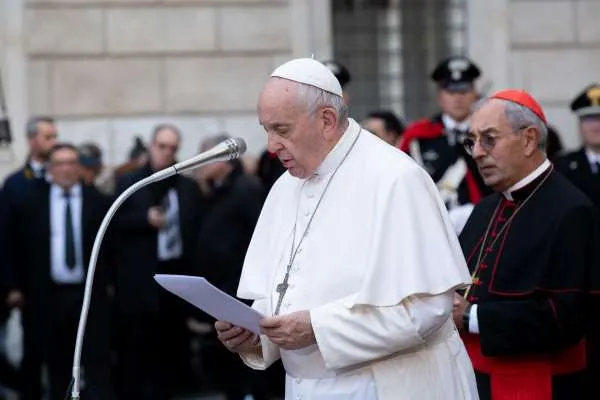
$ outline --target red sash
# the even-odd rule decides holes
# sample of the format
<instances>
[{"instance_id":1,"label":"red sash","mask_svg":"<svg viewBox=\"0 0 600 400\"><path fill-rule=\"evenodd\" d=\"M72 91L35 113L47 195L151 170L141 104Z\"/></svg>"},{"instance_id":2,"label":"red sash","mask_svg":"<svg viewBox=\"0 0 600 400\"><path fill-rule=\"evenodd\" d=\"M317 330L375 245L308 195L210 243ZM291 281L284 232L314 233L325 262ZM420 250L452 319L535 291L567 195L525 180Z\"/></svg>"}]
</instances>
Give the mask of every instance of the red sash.
<instances>
[{"instance_id":1,"label":"red sash","mask_svg":"<svg viewBox=\"0 0 600 400\"><path fill-rule=\"evenodd\" d=\"M552 400L552 376L573 373L584 370L586 366L586 348L584 340L573 346L556 353L524 357L489 357L483 356L478 335L463 334L462 337L474 368L478 372L490 374L491 400Z\"/></svg>"}]
</instances>

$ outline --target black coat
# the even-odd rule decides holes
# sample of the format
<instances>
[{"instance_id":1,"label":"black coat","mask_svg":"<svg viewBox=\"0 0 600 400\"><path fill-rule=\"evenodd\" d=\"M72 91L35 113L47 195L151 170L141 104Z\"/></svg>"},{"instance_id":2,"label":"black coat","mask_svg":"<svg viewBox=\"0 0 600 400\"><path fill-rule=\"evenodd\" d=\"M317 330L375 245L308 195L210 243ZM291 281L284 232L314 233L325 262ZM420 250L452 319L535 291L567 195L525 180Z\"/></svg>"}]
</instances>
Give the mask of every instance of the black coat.
<instances>
[{"instance_id":1,"label":"black coat","mask_svg":"<svg viewBox=\"0 0 600 400\"><path fill-rule=\"evenodd\" d=\"M518 361L536 355L550 355L576 345L585 337L591 321L596 313L591 312L590 294L600 290L600 253L597 245L599 224L597 210L585 195L557 172L552 171L544 183L522 208L516 211L520 205L548 173L544 173L531 184L513 194L515 201L510 203L499 194L489 196L476 206L460 236L461 245L471 272L476 271L476 280L466 300L478 305L477 312L481 349L484 356ZM582 369L578 374L553 377L554 399L580 398L576 393L581 390L582 374ZM478 382L482 399L489 398L489 381L483 379ZM589 361L594 362L598 354L594 349ZM485 233L489 223L490 228L487 240Z\"/></svg>"},{"instance_id":2,"label":"black coat","mask_svg":"<svg viewBox=\"0 0 600 400\"><path fill-rule=\"evenodd\" d=\"M147 186L132 195L117 212L114 219L116 234L118 242L115 246L117 264L116 279L117 303L119 312L141 314L159 312L159 303L158 294L161 289L153 278L156 273L195 274L197 267L197 240L201 215L200 194L197 184L187 177L176 175L170 179ZM177 271L159 271L159 262L157 253L158 241L158 230L148 223L148 209L158 205L171 186L177 189L179 204L181 238L183 242L183 255L181 261L181 269ZM117 182L116 194L119 195L134 183L150 175L151 171L148 166L122 176Z\"/></svg>"},{"instance_id":3,"label":"black coat","mask_svg":"<svg viewBox=\"0 0 600 400\"><path fill-rule=\"evenodd\" d=\"M554 163L557 170L588 196L597 207L600 207L600 173L593 174L584 149L581 149L576 151L563 155L556 159Z\"/></svg>"},{"instance_id":4,"label":"black coat","mask_svg":"<svg viewBox=\"0 0 600 400\"><path fill-rule=\"evenodd\" d=\"M48 301L52 289L51 268L50 185L42 185L36 189L15 208L13 218L19 223L12 226L10 234L15 241L22 244L8 251L6 259L9 271L13 277L10 288L22 290L25 298L24 315L28 318L31 325L39 335L43 336L53 312L48 306ZM83 267L87 271L94 241L99 227L109 206L109 199L94 188L82 185L82 208L81 215L83 262ZM110 243L102 247L96 269L96 278L94 282L94 294L92 308L100 305L105 306L106 296L105 254L110 253Z\"/></svg>"},{"instance_id":5,"label":"black coat","mask_svg":"<svg viewBox=\"0 0 600 400\"><path fill-rule=\"evenodd\" d=\"M219 187L213 190L212 194L203 196L205 214L200 230L198 245L200 260L199 264L203 275L213 284L232 295L236 293L244 259L257 221L260 214L265 196L265 189L257 178L244 174L239 164Z\"/></svg>"},{"instance_id":6,"label":"black coat","mask_svg":"<svg viewBox=\"0 0 600 400\"><path fill-rule=\"evenodd\" d=\"M28 251L25 245L15 240L14 234L19 223L16 219L17 207L22 204L31 196L32 192L48 186L47 180L35 178L30 164L26 163L24 167L8 176L5 180L0 195L0 254L18 254ZM14 289L19 287L18 278L14 270L14 264L12 266L5 255L0 261L0 300L0 321L3 321L8 315L9 309L3 305L9 290Z\"/></svg>"}]
</instances>

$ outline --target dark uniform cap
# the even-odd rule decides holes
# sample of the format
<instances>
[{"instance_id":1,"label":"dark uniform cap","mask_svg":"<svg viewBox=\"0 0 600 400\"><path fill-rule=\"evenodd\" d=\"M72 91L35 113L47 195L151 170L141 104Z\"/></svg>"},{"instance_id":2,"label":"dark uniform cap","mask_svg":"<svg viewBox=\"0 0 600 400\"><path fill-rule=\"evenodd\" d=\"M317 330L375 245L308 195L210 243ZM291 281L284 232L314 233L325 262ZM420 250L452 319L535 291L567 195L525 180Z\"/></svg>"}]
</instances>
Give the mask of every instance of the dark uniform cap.
<instances>
[{"instance_id":1,"label":"dark uniform cap","mask_svg":"<svg viewBox=\"0 0 600 400\"><path fill-rule=\"evenodd\" d=\"M84 166L93 167L102 165L102 152L96 144L92 143L87 143L82 145L78 148L80 163Z\"/></svg>"},{"instance_id":2,"label":"dark uniform cap","mask_svg":"<svg viewBox=\"0 0 600 400\"><path fill-rule=\"evenodd\" d=\"M480 70L477 65L467 58L465 57L451 57L440 62L431 74L431 79L439 84L440 87L449 91L466 91L471 89L473 81L480 76Z\"/></svg>"},{"instance_id":3,"label":"dark uniform cap","mask_svg":"<svg viewBox=\"0 0 600 400\"><path fill-rule=\"evenodd\" d=\"M595 115L600 115L600 85L595 83L590 85L574 99L571 103L570 107L572 111L580 117Z\"/></svg>"},{"instance_id":4,"label":"dark uniform cap","mask_svg":"<svg viewBox=\"0 0 600 400\"><path fill-rule=\"evenodd\" d=\"M351 81L351 76L347 68L335 61L331 60L323 62L324 65L328 67L335 76L339 82L342 88L346 85Z\"/></svg>"}]
</instances>

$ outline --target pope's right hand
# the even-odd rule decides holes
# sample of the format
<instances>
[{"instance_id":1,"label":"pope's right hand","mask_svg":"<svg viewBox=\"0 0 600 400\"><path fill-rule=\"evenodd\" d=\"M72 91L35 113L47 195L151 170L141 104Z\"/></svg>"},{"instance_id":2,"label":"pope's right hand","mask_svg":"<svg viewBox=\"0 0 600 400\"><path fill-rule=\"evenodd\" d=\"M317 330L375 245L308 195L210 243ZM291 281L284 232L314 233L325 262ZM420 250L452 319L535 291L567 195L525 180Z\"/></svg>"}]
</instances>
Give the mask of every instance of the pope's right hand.
<instances>
[{"instance_id":1,"label":"pope's right hand","mask_svg":"<svg viewBox=\"0 0 600 400\"><path fill-rule=\"evenodd\" d=\"M260 345L259 337L255 334L241 327L235 326L228 322L222 321L218 321L214 324L216 329L218 338L229 351L236 353L240 353L249 352L257 349Z\"/></svg>"}]
</instances>

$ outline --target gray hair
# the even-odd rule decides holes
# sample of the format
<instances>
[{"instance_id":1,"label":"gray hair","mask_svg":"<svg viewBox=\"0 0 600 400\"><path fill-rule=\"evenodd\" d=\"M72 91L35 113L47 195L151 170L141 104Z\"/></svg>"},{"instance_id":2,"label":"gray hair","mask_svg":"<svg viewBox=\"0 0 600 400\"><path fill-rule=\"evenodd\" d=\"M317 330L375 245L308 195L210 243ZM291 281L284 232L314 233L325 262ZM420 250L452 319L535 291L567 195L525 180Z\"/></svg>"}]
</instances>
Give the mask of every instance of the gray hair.
<instances>
[{"instance_id":1,"label":"gray hair","mask_svg":"<svg viewBox=\"0 0 600 400\"><path fill-rule=\"evenodd\" d=\"M502 99L485 98L476 102L473 108L473 112L477 111L491 100L499 101L505 104L505 115L513 131L516 132L521 130L526 127L533 126L539 132L538 143L538 148L543 151L546 150L548 135L548 129L546 124L533 112L529 108L513 102Z\"/></svg>"},{"instance_id":2,"label":"gray hair","mask_svg":"<svg viewBox=\"0 0 600 400\"><path fill-rule=\"evenodd\" d=\"M53 118L46 116L35 116L31 117L27 120L26 127L26 134L28 139L32 139L36 137L38 133L39 129L39 124L42 123L54 124L55 122Z\"/></svg>"},{"instance_id":3,"label":"gray hair","mask_svg":"<svg viewBox=\"0 0 600 400\"><path fill-rule=\"evenodd\" d=\"M336 111L338 118L338 123L344 125L349 117L349 112L348 107L345 103L343 98L335 94L307 84L299 83L297 93L300 101L305 104L309 115L311 115L322 107L332 107Z\"/></svg>"},{"instance_id":4,"label":"gray hair","mask_svg":"<svg viewBox=\"0 0 600 400\"><path fill-rule=\"evenodd\" d=\"M153 143L156 139L157 134L161 131L166 130L172 131L176 134L178 142L181 142L182 137L179 128L172 124L167 123L163 123L156 126L155 126L152 132L151 140Z\"/></svg>"}]
</instances>

